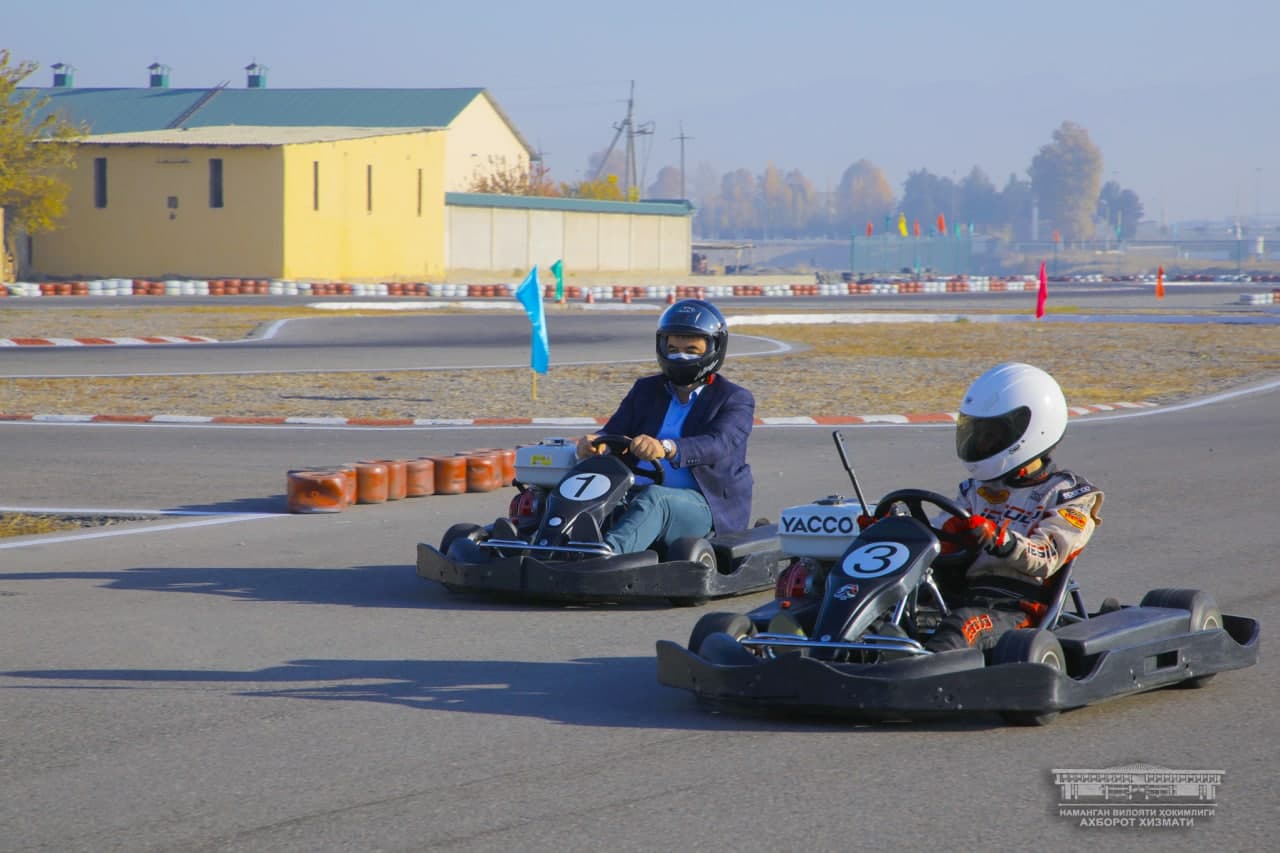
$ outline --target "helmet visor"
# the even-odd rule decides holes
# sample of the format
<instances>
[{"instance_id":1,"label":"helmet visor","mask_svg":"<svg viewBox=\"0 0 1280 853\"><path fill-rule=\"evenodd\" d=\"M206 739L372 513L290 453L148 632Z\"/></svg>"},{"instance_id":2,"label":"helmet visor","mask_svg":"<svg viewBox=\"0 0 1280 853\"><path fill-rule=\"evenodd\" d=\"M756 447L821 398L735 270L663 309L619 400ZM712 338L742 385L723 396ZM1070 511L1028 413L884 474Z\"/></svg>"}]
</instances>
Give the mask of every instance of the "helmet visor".
<instances>
[{"instance_id":1,"label":"helmet visor","mask_svg":"<svg viewBox=\"0 0 1280 853\"><path fill-rule=\"evenodd\" d=\"M1009 448L1023 436L1031 420L1031 408L1022 406L1000 415L987 417L978 417L961 413L957 417L956 448L958 457L965 462L977 462L991 457Z\"/></svg>"}]
</instances>

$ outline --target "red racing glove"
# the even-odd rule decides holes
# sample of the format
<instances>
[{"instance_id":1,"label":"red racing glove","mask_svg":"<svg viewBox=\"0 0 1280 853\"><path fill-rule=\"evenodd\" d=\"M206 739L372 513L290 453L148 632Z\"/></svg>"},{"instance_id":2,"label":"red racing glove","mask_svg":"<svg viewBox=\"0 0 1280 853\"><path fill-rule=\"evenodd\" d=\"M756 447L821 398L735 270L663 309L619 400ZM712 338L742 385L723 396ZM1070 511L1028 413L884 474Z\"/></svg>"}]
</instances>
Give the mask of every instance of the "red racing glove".
<instances>
[{"instance_id":1,"label":"red racing glove","mask_svg":"<svg viewBox=\"0 0 1280 853\"><path fill-rule=\"evenodd\" d=\"M859 514L857 517L857 523L860 530L865 530L875 523L876 521L875 517L867 514Z\"/></svg>"},{"instance_id":2,"label":"red racing glove","mask_svg":"<svg viewBox=\"0 0 1280 853\"><path fill-rule=\"evenodd\" d=\"M1013 537L1006 535L1007 520L997 528L994 522L985 516L975 515L970 518L968 522L973 534L976 544L989 554L999 558L1006 558L1013 552L1015 545Z\"/></svg>"}]
</instances>

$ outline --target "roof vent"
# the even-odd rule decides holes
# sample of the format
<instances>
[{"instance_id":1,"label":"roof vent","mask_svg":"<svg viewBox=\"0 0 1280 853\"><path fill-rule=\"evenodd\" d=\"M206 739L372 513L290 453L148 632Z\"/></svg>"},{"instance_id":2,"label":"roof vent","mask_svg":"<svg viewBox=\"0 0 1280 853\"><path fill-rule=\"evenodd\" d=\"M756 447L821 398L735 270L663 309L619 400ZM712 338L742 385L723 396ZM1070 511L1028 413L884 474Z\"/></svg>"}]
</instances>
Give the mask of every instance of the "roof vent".
<instances>
[{"instance_id":1,"label":"roof vent","mask_svg":"<svg viewBox=\"0 0 1280 853\"><path fill-rule=\"evenodd\" d=\"M252 89L257 89L266 88L266 76L268 68L255 62L252 62L244 68L247 73L247 88Z\"/></svg>"},{"instance_id":2,"label":"roof vent","mask_svg":"<svg viewBox=\"0 0 1280 853\"><path fill-rule=\"evenodd\" d=\"M55 62L50 66L53 73L53 87L58 88L73 88L74 67L61 62Z\"/></svg>"},{"instance_id":3,"label":"roof vent","mask_svg":"<svg viewBox=\"0 0 1280 853\"><path fill-rule=\"evenodd\" d=\"M150 88L158 88L165 89L169 88L169 77L170 67L158 62L154 62L147 67L150 73L149 80L149 84Z\"/></svg>"}]
</instances>

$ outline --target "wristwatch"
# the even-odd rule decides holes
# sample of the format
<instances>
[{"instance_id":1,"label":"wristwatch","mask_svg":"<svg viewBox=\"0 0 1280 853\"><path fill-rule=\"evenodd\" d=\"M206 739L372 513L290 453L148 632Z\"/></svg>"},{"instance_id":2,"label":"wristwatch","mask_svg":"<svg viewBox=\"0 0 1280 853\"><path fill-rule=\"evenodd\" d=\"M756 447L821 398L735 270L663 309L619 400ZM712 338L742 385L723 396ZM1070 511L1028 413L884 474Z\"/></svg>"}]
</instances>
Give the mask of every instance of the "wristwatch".
<instances>
[{"instance_id":1,"label":"wristwatch","mask_svg":"<svg viewBox=\"0 0 1280 853\"><path fill-rule=\"evenodd\" d=\"M667 439L662 439L661 444L665 454L665 458L670 459L676 455L677 449L674 441Z\"/></svg>"}]
</instances>

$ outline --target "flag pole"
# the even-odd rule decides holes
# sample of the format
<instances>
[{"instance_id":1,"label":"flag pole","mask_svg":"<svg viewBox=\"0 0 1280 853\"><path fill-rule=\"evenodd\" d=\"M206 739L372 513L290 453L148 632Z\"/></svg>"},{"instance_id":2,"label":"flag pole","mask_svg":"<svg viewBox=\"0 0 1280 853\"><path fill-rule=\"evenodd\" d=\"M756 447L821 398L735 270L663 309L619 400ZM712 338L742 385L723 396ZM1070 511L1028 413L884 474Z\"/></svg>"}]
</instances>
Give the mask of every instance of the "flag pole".
<instances>
[{"instance_id":1,"label":"flag pole","mask_svg":"<svg viewBox=\"0 0 1280 853\"><path fill-rule=\"evenodd\" d=\"M531 369L532 381L532 389L531 398L534 402L537 400L537 372L532 370Z\"/></svg>"}]
</instances>

